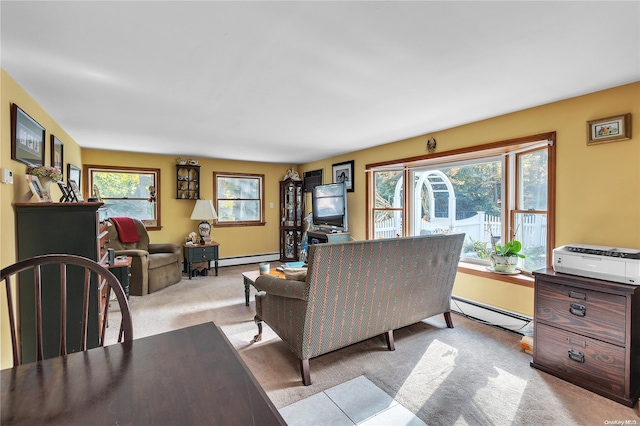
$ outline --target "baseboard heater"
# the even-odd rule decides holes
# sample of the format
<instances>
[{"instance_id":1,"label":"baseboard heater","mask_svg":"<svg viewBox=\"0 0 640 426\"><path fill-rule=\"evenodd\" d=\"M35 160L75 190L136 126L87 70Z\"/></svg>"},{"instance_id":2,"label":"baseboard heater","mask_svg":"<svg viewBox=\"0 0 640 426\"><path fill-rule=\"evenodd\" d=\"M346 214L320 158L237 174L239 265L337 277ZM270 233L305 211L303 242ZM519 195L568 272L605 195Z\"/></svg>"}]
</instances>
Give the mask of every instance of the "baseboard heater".
<instances>
[{"instance_id":1,"label":"baseboard heater","mask_svg":"<svg viewBox=\"0 0 640 426\"><path fill-rule=\"evenodd\" d=\"M265 254L259 254L235 257L219 258L219 266L230 266L248 264L263 262L270 262L279 260L279 253L269 253Z\"/></svg>"},{"instance_id":2,"label":"baseboard heater","mask_svg":"<svg viewBox=\"0 0 640 426\"><path fill-rule=\"evenodd\" d=\"M480 321L493 326L515 332L524 335L532 335L533 331L533 318L499 308L456 296L452 296L451 305L452 311L459 313L472 319Z\"/></svg>"}]
</instances>

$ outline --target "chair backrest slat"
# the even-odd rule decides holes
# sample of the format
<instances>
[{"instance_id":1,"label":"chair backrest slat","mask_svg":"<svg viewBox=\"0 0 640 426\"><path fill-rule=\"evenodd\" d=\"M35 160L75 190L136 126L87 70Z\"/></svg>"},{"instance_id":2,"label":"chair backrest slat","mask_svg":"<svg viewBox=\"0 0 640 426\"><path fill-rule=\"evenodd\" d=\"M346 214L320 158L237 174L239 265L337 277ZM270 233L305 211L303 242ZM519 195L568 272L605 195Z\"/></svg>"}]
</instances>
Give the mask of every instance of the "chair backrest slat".
<instances>
[{"instance_id":1,"label":"chair backrest slat","mask_svg":"<svg viewBox=\"0 0 640 426\"><path fill-rule=\"evenodd\" d=\"M82 331L81 350L86 352L87 348L88 322L89 302L90 293L91 277L91 271L86 268L84 278L83 301L83 316Z\"/></svg>"},{"instance_id":2,"label":"chair backrest slat","mask_svg":"<svg viewBox=\"0 0 640 426\"><path fill-rule=\"evenodd\" d=\"M45 352L43 338L43 288L46 296L44 304L51 295L51 285L55 285L55 275L59 275L60 283L60 341L59 352L62 357L68 354L68 344L79 341L82 352L87 350L90 327L93 336L98 336L98 346L104 346L111 291L115 294L120 310L121 318L120 325L117 329L117 342L131 342L133 338L133 329L129 305L122 286L115 276L105 267L90 259L79 256L66 254L53 254L32 257L21 261L2 269L0 281L5 287L7 309L1 308L2 315L7 311L11 332L12 353L14 366L20 365L23 361L22 327L17 315L19 311L14 308L14 303L19 307L21 294L18 290L15 303L13 295L13 288L21 288L23 284L34 289L36 361L44 360ZM68 304L72 302L83 305L80 332L74 314L72 323L67 318L71 309L79 313L79 308ZM107 300L98 300L98 306L91 305L91 295L97 293L99 298L103 287ZM69 282L81 278L75 268L84 268L82 287L75 285L69 286ZM42 265L59 265L59 272L52 277L48 276L49 269L42 269ZM102 322L100 327L89 316L94 312ZM72 291L78 293L82 290L82 298L71 296ZM51 306L46 306L47 318L51 316ZM26 271L31 271L32 275L22 275ZM33 279L34 288L27 284ZM50 345L47 356L52 356ZM27 281L20 285L21 278Z\"/></svg>"},{"instance_id":3,"label":"chair backrest slat","mask_svg":"<svg viewBox=\"0 0 640 426\"><path fill-rule=\"evenodd\" d=\"M9 318L11 336L12 352L13 358L14 360L18 359L18 349L17 344L18 340L17 335L17 331L14 306L12 293L12 289L13 283L10 275L6 279L6 296L8 308L7 310Z\"/></svg>"},{"instance_id":4,"label":"chair backrest slat","mask_svg":"<svg viewBox=\"0 0 640 426\"><path fill-rule=\"evenodd\" d=\"M34 268L35 290L36 327L37 351L37 361L44 359L43 339L42 326L42 290L41 269L41 265L37 264Z\"/></svg>"},{"instance_id":5,"label":"chair backrest slat","mask_svg":"<svg viewBox=\"0 0 640 426\"><path fill-rule=\"evenodd\" d=\"M61 332L60 345L60 355L62 356L67 355L67 277L66 263L61 263L60 265L61 309L60 308L61 316L61 327L60 334Z\"/></svg>"}]
</instances>

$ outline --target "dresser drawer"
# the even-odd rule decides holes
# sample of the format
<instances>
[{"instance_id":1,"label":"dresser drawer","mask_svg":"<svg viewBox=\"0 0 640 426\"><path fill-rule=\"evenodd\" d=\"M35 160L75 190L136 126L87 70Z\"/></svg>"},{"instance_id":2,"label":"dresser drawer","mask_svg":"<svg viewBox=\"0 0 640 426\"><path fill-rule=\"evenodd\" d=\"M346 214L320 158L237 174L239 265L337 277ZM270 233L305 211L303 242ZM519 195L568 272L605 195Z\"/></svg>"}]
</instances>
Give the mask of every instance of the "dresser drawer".
<instances>
[{"instance_id":1,"label":"dresser drawer","mask_svg":"<svg viewBox=\"0 0 640 426\"><path fill-rule=\"evenodd\" d=\"M605 391L617 394L625 394L625 349L620 347L542 324L538 324L535 330L536 338L534 349L535 353L535 362L544 365L566 376L570 376L573 381L599 388Z\"/></svg>"},{"instance_id":2,"label":"dresser drawer","mask_svg":"<svg viewBox=\"0 0 640 426\"><path fill-rule=\"evenodd\" d=\"M211 260L215 259L217 251L217 246L207 246L205 247L191 247L186 250L186 256L188 261L194 261L194 262L206 260Z\"/></svg>"},{"instance_id":3,"label":"dresser drawer","mask_svg":"<svg viewBox=\"0 0 640 426\"><path fill-rule=\"evenodd\" d=\"M535 315L537 320L552 323L557 327L571 329L571 331L624 346L626 342L626 298L622 296L579 288L538 280L536 284L536 298Z\"/></svg>"}]
</instances>

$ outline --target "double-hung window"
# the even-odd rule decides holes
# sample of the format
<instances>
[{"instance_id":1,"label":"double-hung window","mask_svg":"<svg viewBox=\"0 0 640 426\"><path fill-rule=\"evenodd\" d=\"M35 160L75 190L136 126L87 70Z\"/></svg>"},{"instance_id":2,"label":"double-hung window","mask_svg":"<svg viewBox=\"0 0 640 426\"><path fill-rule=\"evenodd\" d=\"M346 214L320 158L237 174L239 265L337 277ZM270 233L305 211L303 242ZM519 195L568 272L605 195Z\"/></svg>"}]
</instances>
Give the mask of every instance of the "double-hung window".
<instances>
[{"instance_id":1,"label":"double-hung window","mask_svg":"<svg viewBox=\"0 0 640 426\"><path fill-rule=\"evenodd\" d=\"M515 140L503 141L463 150L450 151L421 157L368 165L368 239L461 232L466 234L460 261L489 266L489 255L494 245L516 239L522 242L525 259L521 260L520 268L529 271L551 265L551 253L554 241L553 216L553 190L555 171L553 167L555 132Z\"/></svg>"},{"instance_id":2,"label":"double-hung window","mask_svg":"<svg viewBox=\"0 0 640 426\"><path fill-rule=\"evenodd\" d=\"M107 207L109 217L127 216L141 220L148 229L157 229L161 228L160 217L160 183L160 169L114 167L94 165L87 165L86 169L88 178L88 194L100 197Z\"/></svg>"},{"instance_id":3,"label":"double-hung window","mask_svg":"<svg viewBox=\"0 0 640 426\"><path fill-rule=\"evenodd\" d=\"M264 217L264 175L258 174L224 173L220 172L214 172L214 193L215 205L218 217L216 221L216 226L260 226L265 224Z\"/></svg>"}]
</instances>

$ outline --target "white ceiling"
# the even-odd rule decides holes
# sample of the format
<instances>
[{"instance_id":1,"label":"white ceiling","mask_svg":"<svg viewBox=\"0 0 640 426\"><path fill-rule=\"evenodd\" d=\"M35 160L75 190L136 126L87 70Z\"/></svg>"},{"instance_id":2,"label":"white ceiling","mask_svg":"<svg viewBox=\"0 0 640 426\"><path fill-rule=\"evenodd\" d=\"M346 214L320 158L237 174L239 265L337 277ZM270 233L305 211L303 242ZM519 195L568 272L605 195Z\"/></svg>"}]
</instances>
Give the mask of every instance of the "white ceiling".
<instances>
[{"instance_id":1,"label":"white ceiling","mask_svg":"<svg viewBox=\"0 0 640 426\"><path fill-rule=\"evenodd\" d=\"M282 163L303 163L366 148L640 80L640 1L497 2L369 1L334 2L110 1L2 1L1 6L1 65L82 147L141 152L166 153L178 156L233 159Z\"/></svg>"}]
</instances>

